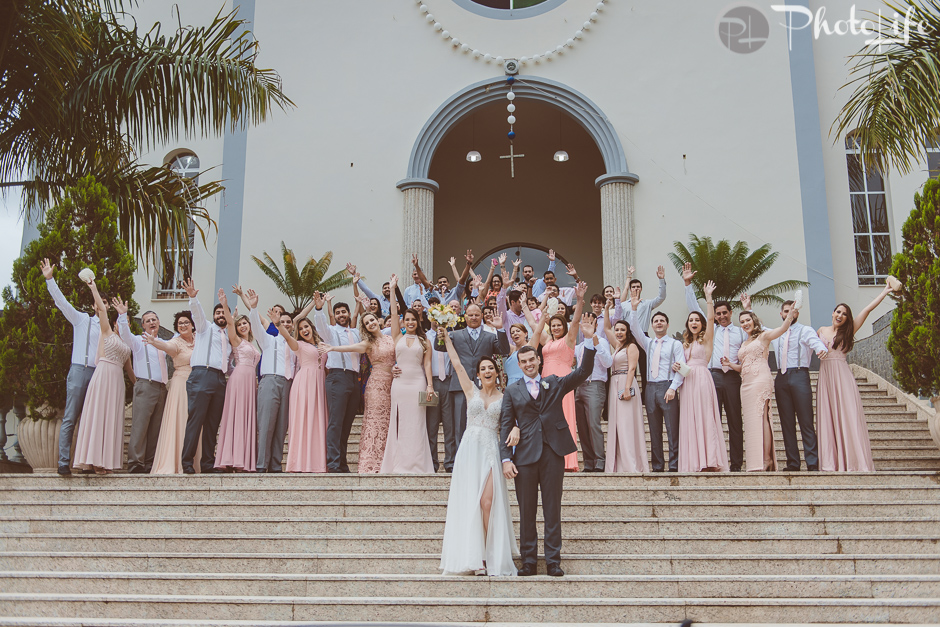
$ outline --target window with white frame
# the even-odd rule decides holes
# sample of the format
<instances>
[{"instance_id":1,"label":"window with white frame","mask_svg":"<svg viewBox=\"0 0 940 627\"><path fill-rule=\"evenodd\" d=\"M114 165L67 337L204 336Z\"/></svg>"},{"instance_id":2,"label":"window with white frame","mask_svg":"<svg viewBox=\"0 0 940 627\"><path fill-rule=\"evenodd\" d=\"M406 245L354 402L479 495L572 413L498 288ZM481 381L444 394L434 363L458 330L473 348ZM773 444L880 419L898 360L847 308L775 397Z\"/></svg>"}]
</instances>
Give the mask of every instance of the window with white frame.
<instances>
[{"instance_id":1,"label":"window with white frame","mask_svg":"<svg viewBox=\"0 0 940 627\"><path fill-rule=\"evenodd\" d=\"M890 270L892 258L887 203L883 176L878 172L867 168L861 159L858 140L851 134L846 140L846 149L851 209L858 280L859 285L882 285Z\"/></svg>"},{"instance_id":2,"label":"window with white frame","mask_svg":"<svg viewBox=\"0 0 940 627\"><path fill-rule=\"evenodd\" d=\"M183 281L191 275L195 236L195 224L190 218L188 221L187 238L185 242L181 242L175 237L170 240L164 250L163 261L156 278L155 295L157 299L182 299L187 297L182 285ZM192 180L194 184L198 184L200 159L193 153L185 152L176 155L169 164L170 169L180 175ZM183 265L180 260L180 253L188 249L188 261Z\"/></svg>"}]
</instances>

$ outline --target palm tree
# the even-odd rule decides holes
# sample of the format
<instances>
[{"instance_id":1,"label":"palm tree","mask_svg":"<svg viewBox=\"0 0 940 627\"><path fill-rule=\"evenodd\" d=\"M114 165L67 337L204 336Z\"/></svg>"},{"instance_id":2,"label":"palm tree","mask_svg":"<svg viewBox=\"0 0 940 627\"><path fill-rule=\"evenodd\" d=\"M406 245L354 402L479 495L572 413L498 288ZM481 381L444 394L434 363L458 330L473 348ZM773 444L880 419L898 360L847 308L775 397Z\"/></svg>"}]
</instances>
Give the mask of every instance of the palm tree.
<instances>
[{"instance_id":1,"label":"palm tree","mask_svg":"<svg viewBox=\"0 0 940 627\"><path fill-rule=\"evenodd\" d=\"M872 14L876 29L873 39L892 42L885 44L866 46L853 56L855 64L850 73L850 80L841 89L854 87L854 91L832 126L838 139L852 130L866 168L886 173L891 166L903 173L910 172L914 164L925 157L925 147L935 144L940 123L940 0L908 1L899 3L886 2L886 15L899 14L900 33L895 32L893 22L879 23L878 16ZM911 26L908 32L904 33L904 22L908 12Z\"/></svg>"},{"instance_id":2,"label":"palm tree","mask_svg":"<svg viewBox=\"0 0 940 627\"><path fill-rule=\"evenodd\" d=\"M278 73L254 66L259 47L235 13L218 13L207 27L180 27L166 36L158 23L146 32L139 32L133 18L124 12L124 0L5 0L0 3L0 188L22 186L23 208L31 223L40 220L45 209L61 199L66 188L90 173L109 190L119 207L119 234L139 260L156 261L172 241L187 241L193 220L205 244L206 229L216 226L200 203L224 189L217 181L198 185L166 168L138 163L134 149L165 143L180 134L205 136L265 121L274 106L284 109L294 105L281 90ZM178 246L183 264L190 251L184 246Z\"/></svg>"},{"instance_id":3,"label":"palm tree","mask_svg":"<svg viewBox=\"0 0 940 627\"><path fill-rule=\"evenodd\" d=\"M295 314L311 302L315 292L329 292L352 284L352 277L342 270L324 279L333 258L333 251L328 251L317 261L312 255L302 269L298 268L295 253L281 241L281 248L284 267L283 273L268 253L263 252L263 260L253 256L251 258L261 270L290 301Z\"/></svg>"},{"instance_id":4,"label":"palm tree","mask_svg":"<svg viewBox=\"0 0 940 627\"><path fill-rule=\"evenodd\" d=\"M698 298L704 298L703 286L709 279L716 283L715 299L731 301L733 307L741 305L736 300L742 292L748 292L753 304L779 304L784 301L778 294L809 286L808 282L797 280L782 281L753 292L749 291L763 274L767 272L780 255L776 252L771 252L771 246L767 243L750 253L747 242L739 241L732 247L728 240L721 240L715 245L710 237L700 237L690 234L690 247L678 241L674 242L675 253L669 253L669 258L681 274L684 263L691 263L696 273L692 280Z\"/></svg>"}]
</instances>

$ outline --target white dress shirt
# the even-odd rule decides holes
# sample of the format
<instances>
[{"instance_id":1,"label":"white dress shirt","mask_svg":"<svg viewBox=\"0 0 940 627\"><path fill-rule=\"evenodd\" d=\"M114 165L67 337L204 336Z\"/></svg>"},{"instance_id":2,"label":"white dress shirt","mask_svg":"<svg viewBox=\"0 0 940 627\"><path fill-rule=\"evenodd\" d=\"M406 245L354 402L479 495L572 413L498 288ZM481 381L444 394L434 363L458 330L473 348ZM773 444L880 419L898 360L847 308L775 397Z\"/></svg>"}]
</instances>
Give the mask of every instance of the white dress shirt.
<instances>
[{"instance_id":1,"label":"white dress shirt","mask_svg":"<svg viewBox=\"0 0 940 627\"><path fill-rule=\"evenodd\" d=\"M546 285L543 278L538 278L534 283L532 287L532 296L537 298L546 290ZM556 266L556 262L554 259L550 261L547 270L548 271L554 272Z\"/></svg>"},{"instance_id":2,"label":"white dress shirt","mask_svg":"<svg viewBox=\"0 0 940 627\"><path fill-rule=\"evenodd\" d=\"M119 334L121 338L131 349L133 357L132 363L135 375L138 380L142 379L164 384L168 383L168 372L165 352L143 342L140 336L133 334L129 327L128 317L125 312L117 318Z\"/></svg>"},{"instance_id":3,"label":"white dress shirt","mask_svg":"<svg viewBox=\"0 0 940 627\"><path fill-rule=\"evenodd\" d=\"M226 330L207 320L202 306L197 298L190 298L189 304L194 324L194 338L195 342L190 363L191 367L206 367L213 368L225 373L229 370L231 351L231 346Z\"/></svg>"},{"instance_id":4,"label":"white dress shirt","mask_svg":"<svg viewBox=\"0 0 940 627\"><path fill-rule=\"evenodd\" d=\"M320 336L327 343L333 346L343 346L355 344L361 341L358 330L336 325L329 326L327 313L321 309L314 309L314 324ZM359 369L359 353L349 353L329 352L326 367L332 369L343 369L358 373Z\"/></svg>"},{"instance_id":5,"label":"white dress shirt","mask_svg":"<svg viewBox=\"0 0 940 627\"><path fill-rule=\"evenodd\" d=\"M724 355L724 344L726 336L729 346L728 355L731 362L735 364L739 364L738 353L741 346L746 339L746 333L740 328L730 324L726 327L716 324L714 328L713 352L708 365L710 369L722 369L721 359ZM693 285L685 286L686 301L690 312L695 311L705 316L705 312L701 308L695 296Z\"/></svg>"},{"instance_id":6,"label":"white dress shirt","mask_svg":"<svg viewBox=\"0 0 940 627\"><path fill-rule=\"evenodd\" d=\"M662 304L666 297L666 283L665 279L659 279L659 293L655 299L641 300L637 308L635 318L642 332L646 333L649 328L654 309Z\"/></svg>"},{"instance_id":7,"label":"white dress shirt","mask_svg":"<svg viewBox=\"0 0 940 627\"><path fill-rule=\"evenodd\" d=\"M423 284L416 283L404 289L403 294L404 301L407 308L411 308L414 301L419 300L421 301L425 308L430 308L426 298L432 293L426 290Z\"/></svg>"},{"instance_id":8,"label":"white dress shirt","mask_svg":"<svg viewBox=\"0 0 940 627\"><path fill-rule=\"evenodd\" d=\"M789 336L785 333L781 337L771 341L777 362L778 368L782 366L782 355L787 354L787 368L809 368L813 354L821 350L828 350L813 329L794 321L788 330ZM787 347L783 346L783 340L787 338Z\"/></svg>"},{"instance_id":9,"label":"white dress shirt","mask_svg":"<svg viewBox=\"0 0 940 627\"><path fill-rule=\"evenodd\" d=\"M610 350L610 345L606 339L598 337L598 343L596 348L593 343L593 339L586 339L575 347L575 356L579 365L582 361L584 352L588 347L588 345L596 351L594 366L592 373L584 383L599 381L604 382L608 381L608 369L611 367L613 360Z\"/></svg>"},{"instance_id":10,"label":"white dress shirt","mask_svg":"<svg viewBox=\"0 0 940 627\"><path fill-rule=\"evenodd\" d=\"M260 372L261 376L270 375L282 376L291 381L294 375L296 356L287 344L286 339L279 334L275 337L267 333L263 325L257 308L252 308L249 313L249 319L251 323L253 335L261 347L262 351L260 363Z\"/></svg>"},{"instance_id":11,"label":"white dress shirt","mask_svg":"<svg viewBox=\"0 0 940 627\"><path fill-rule=\"evenodd\" d=\"M90 316L75 309L65 298L54 279L46 279L46 286L56 305L73 327L73 343L71 363L77 365L95 367L96 363L97 350L100 336L100 324L97 316Z\"/></svg>"},{"instance_id":12,"label":"white dress shirt","mask_svg":"<svg viewBox=\"0 0 940 627\"><path fill-rule=\"evenodd\" d=\"M647 337L634 322L636 312L632 310L629 322L633 335L646 353L647 363L647 383L671 380L670 389L677 390L682 384L684 377L679 373L673 371L672 367L674 362L685 363L684 349L681 343L668 335L661 338ZM652 371L653 361L652 357L657 343L661 343L659 367L657 372Z\"/></svg>"},{"instance_id":13,"label":"white dress shirt","mask_svg":"<svg viewBox=\"0 0 940 627\"><path fill-rule=\"evenodd\" d=\"M449 355L446 351L433 350L431 358L431 367L432 377L439 379L442 372L444 377L450 376L452 372L451 362ZM427 338L432 347L438 338L435 330L430 330L426 332Z\"/></svg>"}]
</instances>

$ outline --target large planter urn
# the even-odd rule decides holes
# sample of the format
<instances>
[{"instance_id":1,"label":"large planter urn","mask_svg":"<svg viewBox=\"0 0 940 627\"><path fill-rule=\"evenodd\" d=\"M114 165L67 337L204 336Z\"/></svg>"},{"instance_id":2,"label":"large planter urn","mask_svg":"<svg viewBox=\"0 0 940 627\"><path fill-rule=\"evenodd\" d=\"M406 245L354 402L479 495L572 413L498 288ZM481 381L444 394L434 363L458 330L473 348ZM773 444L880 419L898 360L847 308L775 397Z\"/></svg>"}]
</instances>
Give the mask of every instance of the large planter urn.
<instances>
[{"instance_id":1,"label":"large planter urn","mask_svg":"<svg viewBox=\"0 0 940 627\"><path fill-rule=\"evenodd\" d=\"M35 473L53 473L57 471L59 434L62 422L61 416L54 419L35 419L31 417L21 421L18 426L18 438L24 457Z\"/></svg>"}]
</instances>

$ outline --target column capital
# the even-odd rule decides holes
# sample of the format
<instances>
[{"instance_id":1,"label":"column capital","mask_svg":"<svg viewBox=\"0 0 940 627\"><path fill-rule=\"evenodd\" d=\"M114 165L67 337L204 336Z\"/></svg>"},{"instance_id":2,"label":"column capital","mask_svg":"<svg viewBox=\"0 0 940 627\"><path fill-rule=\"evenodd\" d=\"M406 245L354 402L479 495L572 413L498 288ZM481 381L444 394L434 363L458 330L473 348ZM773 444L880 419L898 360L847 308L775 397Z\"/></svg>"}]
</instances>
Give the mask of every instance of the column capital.
<instances>
[{"instance_id":1,"label":"column capital","mask_svg":"<svg viewBox=\"0 0 940 627\"><path fill-rule=\"evenodd\" d=\"M430 179L416 178L409 178L399 181L395 186L402 191L415 188L428 190L434 193L439 192L439 184L435 181Z\"/></svg>"},{"instance_id":2,"label":"column capital","mask_svg":"<svg viewBox=\"0 0 940 627\"><path fill-rule=\"evenodd\" d=\"M638 176L629 172L620 172L618 173L608 173L600 176L595 180L595 184L598 189L610 183L620 182L632 185L636 184L639 180Z\"/></svg>"}]
</instances>

